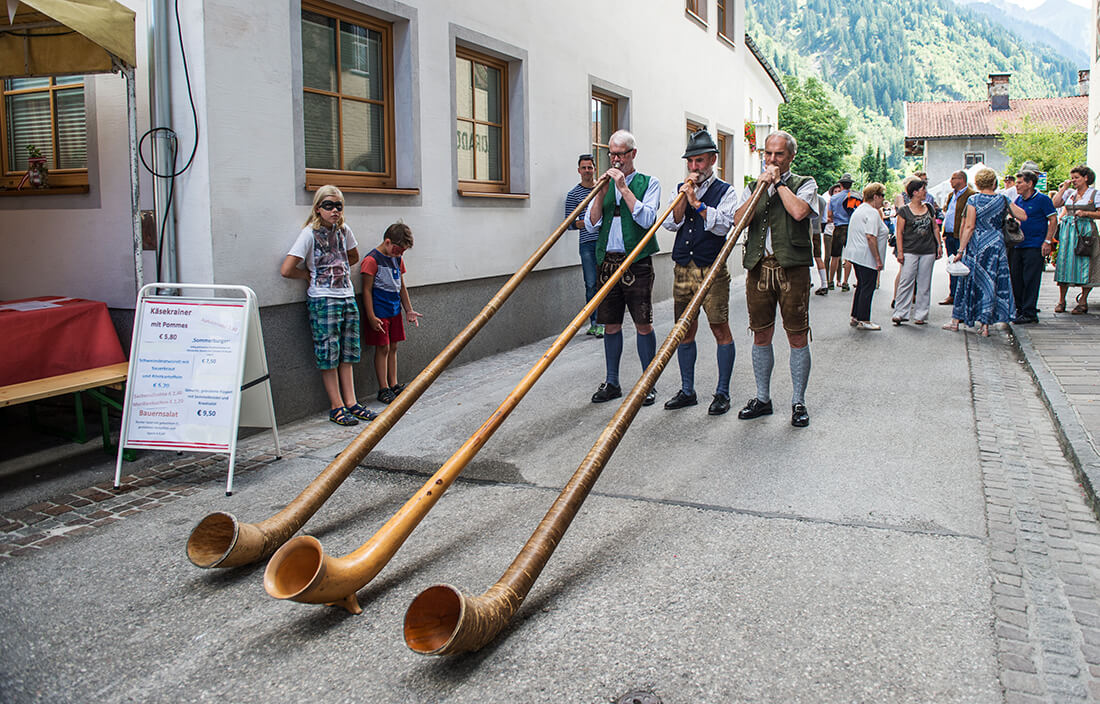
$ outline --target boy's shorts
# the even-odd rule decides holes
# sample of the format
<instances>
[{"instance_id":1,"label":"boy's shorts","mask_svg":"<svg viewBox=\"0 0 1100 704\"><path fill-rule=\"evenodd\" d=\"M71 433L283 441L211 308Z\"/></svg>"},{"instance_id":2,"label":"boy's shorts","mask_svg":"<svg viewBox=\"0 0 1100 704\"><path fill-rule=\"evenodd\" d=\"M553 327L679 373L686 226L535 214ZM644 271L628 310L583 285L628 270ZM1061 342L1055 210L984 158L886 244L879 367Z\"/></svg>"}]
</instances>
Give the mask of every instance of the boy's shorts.
<instances>
[{"instance_id":1,"label":"boy's shorts","mask_svg":"<svg viewBox=\"0 0 1100 704\"><path fill-rule=\"evenodd\" d=\"M625 309L629 309L634 324L650 324L652 320L651 294L654 281L654 271L651 257L646 257L633 263L600 304L597 310L597 324L621 325L623 321ZM610 279L627 256L622 253L607 253L599 269L598 284L601 288Z\"/></svg>"},{"instance_id":2,"label":"boy's shorts","mask_svg":"<svg viewBox=\"0 0 1100 704\"><path fill-rule=\"evenodd\" d=\"M673 297L675 318L678 320L686 309L691 299L699 289L710 267L700 267L692 263L686 265L674 265ZM730 276L724 263L702 303L702 308L711 326L728 322L730 285Z\"/></svg>"},{"instance_id":3,"label":"boy's shorts","mask_svg":"<svg viewBox=\"0 0 1100 704\"><path fill-rule=\"evenodd\" d=\"M360 361L360 318L355 298L308 297L307 303L317 365L320 370L336 369L340 363L356 363Z\"/></svg>"},{"instance_id":4,"label":"boy's shorts","mask_svg":"<svg viewBox=\"0 0 1100 704\"><path fill-rule=\"evenodd\" d=\"M774 326L777 304L782 315L784 329L789 333L800 333L809 330L808 304L810 288L810 275L808 266L781 267L774 256L768 255L746 274L746 298L750 329L756 333Z\"/></svg>"},{"instance_id":5,"label":"boy's shorts","mask_svg":"<svg viewBox=\"0 0 1100 704\"><path fill-rule=\"evenodd\" d=\"M403 323L402 315L400 314L387 318L380 319L382 323L382 331L376 331L368 328L364 335L364 345L380 347L403 341L406 339Z\"/></svg>"}]
</instances>

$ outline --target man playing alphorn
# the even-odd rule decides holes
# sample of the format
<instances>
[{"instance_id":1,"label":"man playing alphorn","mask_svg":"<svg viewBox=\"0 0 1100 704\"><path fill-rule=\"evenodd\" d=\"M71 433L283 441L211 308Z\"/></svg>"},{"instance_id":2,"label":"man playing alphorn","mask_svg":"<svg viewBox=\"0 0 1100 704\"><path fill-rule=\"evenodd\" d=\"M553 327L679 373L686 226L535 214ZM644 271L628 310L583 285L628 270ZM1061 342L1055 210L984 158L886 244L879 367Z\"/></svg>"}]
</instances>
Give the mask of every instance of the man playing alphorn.
<instances>
[{"instance_id":1,"label":"man playing alphorn","mask_svg":"<svg viewBox=\"0 0 1100 704\"><path fill-rule=\"evenodd\" d=\"M675 317L679 318L700 286L723 245L733 222L733 212L737 202L736 190L713 174L718 150L710 134L704 128L691 135L684 156L689 172L678 190L686 195L663 224L665 228L677 233L672 253L674 264L673 296ZM716 392L708 410L709 415L722 415L730 409L729 385L735 358L735 346L728 322L730 277L724 261L718 275L702 304L717 345L718 379ZM677 350L682 387L664 406L668 411L698 404L694 386L694 372L697 353L695 338L699 323L696 317Z\"/></svg>"},{"instance_id":2,"label":"man playing alphorn","mask_svg":"<svg viewBox=\"0 0 1100 704\"><path fill-rule=\"evenodd\" d=\"M817 209L817 185L813 178L794 174L789 170L798 148L795 138L784 131L775 131L765 139L765 169L756 182L743 190L734 221L739 222L746 209L753 190L761 187L769 189L758 201L747 229L743 263L746 270L746 298L750 328L755 335L751 353L757 393L737 415L742 419L753 419L773 412L770 394L770 382L774 361L772 342L777 304L781 312L790 347L790 370L793 387L791 425L804 428L809 422L804 396L810 370L808 301L810 289L809 268L813 261L811 245L809 216Z\"/></svg>"},{"instance_id":3,"label":"man playing alphorn","mask_svg":"<svg viewBox=\"0 0 1100 704\"><path fill-rule=\"evenodd\" d=\"M655 222L660 198L660 185L657 177L639 173L633 167L637 150L634 136L626 130L618 130L609 138L609 155L611 166L605 173L609 178L589 206L586 216L586 227L599 229L596 253L599 268L598 285L603 286ZM619 367L623 346L622 324L625 310L629 310L637 332L637 351L644 371L656 353L656 338L652 325L651 295L654 277L652 255L659 250L655 237L650 240L622 278L599 305L597 312L597 323L605 326L604 341L606 378L591 398L593 403L601 403L620 397ZM642 405L653 405L655 398L655 388L648 392Z\"/></svg>"}]
</instances>

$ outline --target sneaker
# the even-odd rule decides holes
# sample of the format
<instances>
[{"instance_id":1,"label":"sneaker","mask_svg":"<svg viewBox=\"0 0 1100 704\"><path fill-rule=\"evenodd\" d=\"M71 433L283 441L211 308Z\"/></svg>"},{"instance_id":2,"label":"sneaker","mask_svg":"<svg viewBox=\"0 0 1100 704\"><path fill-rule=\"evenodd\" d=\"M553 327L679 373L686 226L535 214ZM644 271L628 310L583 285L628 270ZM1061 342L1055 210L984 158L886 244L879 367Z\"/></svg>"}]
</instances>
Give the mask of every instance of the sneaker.
<instances>
[{"instance_id":1,"label":"sneaker","mask_svg":"<svg viewBox=\"0 0 1100 704\"><path fill-rule=\"evenodd\" d=\"M596 325L594 324L590 324L589 328L586 330L585 335L588 336L595 336L596 329Z\"/></svg>"},{"instance_id":2,"label":"sneaker","mask_svg":"<svg viewBox=\"0 0 1100 704\"><path fill-rule=\"evenodd\" d=\"M682 389L677 391L676 395L664 404L665 410L673 410L696 405L698 404L696 392L684 393Z\"/></svg>"},{"instance_id":3,"label":"sneaker","mask_svg":"<svg viewBox=\"0 0 1100 704\"><path fill-rule=\"evenodd\" d=\"M841 290L844 292L849 292L850 288L849 284L845 283L844 282L841 286Z\"/></svg>"},{"instance_id":4,"label":"sneaker","mask_svg":"<svg viewBox=\"0 0 1100 704\"><path fill-rule=\"evenodd\" d=\"M827 288L823 287L820 287L814 291L815 295L823 296L828 294L828 290L832 287Z\"/></svg>"},{"instance_id":5,"label":"sneaker","mask_svg":"<svg viewBox=\"0 0 1100 704\"><path fill-rule=\"evenodd\" d=\"M881 326L872 322L866 321L861 321L856 324L857 329L864 330L873 331L877 331L881 330Z\"/></svg>"},{"instance_id":6,"label":"sneaker","mask_svg":"<svg viewBox=\"0 0 1100 704\"><path fill-rule=\"evenodd\" d=\"M377 398L378 401L385 404L389 404L396 399L396 393L392 388L386 387L378 391Z\"/></svg>"},{"instance_id":7,"label":"sneaker","mask_svg":"<svg viewBox=\"0 0 1100 704\"><path fill-rule=\"evenodd\" d=\"M348 412L357 419L366 422L371 421L377 417L377 414L358 403L354 405L346 408Z\"/></svg>"},{"instance_id":8,"label":"sneaker","mask_svg":"<svg viewBox=\"0 0 1100 704\"><path fill-rule=\"evenodd\" d=\"M834 282L830 282L828 285L828 290L834 290L835 288L835 284Z\"/></svg>"},{"instance_id":9,"label":"sneaker","mask_svg":"<svg viewBox=\"0 0 1100 704\"><path fill-rule=\"evenodd\" d=\"M605 383L601 384L596 392L592 395L591 400L594 403L601 403L609 401L622 396L621 388L617 385Z\"/></svg>"},{"instance_id":10,"label":"sneaker","mask_svg":"<svg viewBox=\"0 0 1100 704\"><path fill-rule=\"evenodd\" d=\"M330 421L342 426L352 426L357 425L359 421L351 415L348 408L343 407L330 410Z\"/></svg>"},{"instance_id":11,"label":"sneaker","mask_svg":"<svg viewBox=\"0 0 1100 704\"><path fill-rule=\"evenodd\" d=\"M603 337L605 333L605 326L601 324L597 324L595 328L594 336L598 339Z\"/></svg>"}]
</instances>

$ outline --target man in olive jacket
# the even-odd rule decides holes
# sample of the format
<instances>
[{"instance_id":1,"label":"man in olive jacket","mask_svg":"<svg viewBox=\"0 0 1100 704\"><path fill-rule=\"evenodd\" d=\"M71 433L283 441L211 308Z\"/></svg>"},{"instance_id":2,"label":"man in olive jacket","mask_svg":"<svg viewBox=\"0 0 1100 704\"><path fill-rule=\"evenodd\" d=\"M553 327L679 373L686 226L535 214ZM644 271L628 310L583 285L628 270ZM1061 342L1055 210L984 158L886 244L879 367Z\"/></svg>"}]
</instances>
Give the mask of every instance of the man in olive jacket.
<instances>
[{"instance_id":1,"label":"man in olive jacket","mask_svg":"<svg viewBox=\"0 0 1100 704\"><path fill-rule=\"evenodd\" d=\"M796 427L805 427L810 422L804 396L810 369L810 355L808 347L810 275L809 268L813 263L810 218L818 206L817 185L814 178L791 173L790 166L797 152L797 143L793 135L777 130L765 139L765 169L756 182L743 190L734 221L740 222L755 188L767 188L758 201L747 229L743 262L746 272L746 298L750 328L754 334L752 361L757 390L756 394L737 415L742 419L753 419L774 412L770 396L770 380L774 363L772 342L777 304L781 313L790 348L790 369L793 386L791 424Z\"/></svg>"}]
</instances>

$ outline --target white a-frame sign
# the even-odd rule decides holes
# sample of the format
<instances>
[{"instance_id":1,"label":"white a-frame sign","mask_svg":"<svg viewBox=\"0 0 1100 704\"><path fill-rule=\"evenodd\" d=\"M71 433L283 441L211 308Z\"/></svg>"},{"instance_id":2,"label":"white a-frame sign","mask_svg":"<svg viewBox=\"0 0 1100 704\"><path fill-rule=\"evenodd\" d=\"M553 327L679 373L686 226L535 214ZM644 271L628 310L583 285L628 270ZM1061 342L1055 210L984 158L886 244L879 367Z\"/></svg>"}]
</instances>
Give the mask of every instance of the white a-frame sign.
<instances>
[{"instance_id":1,"label":"white a-frame sign","mask_svg":"<svg viewBox=\"0 0 1100 704\"><path fill-rule=\"evenodd\" d=\"M272 428L276 456L281 456L267 363L255 292L246 286L203 284L169 284L155 283L144 286L138 294L114 486L119 487L125 448L229 453L226 494L231 496L239 426ZM209 298L155 295L155 291L163 288L229 292L241 295Z\"/></svg>"}]
</instances>

